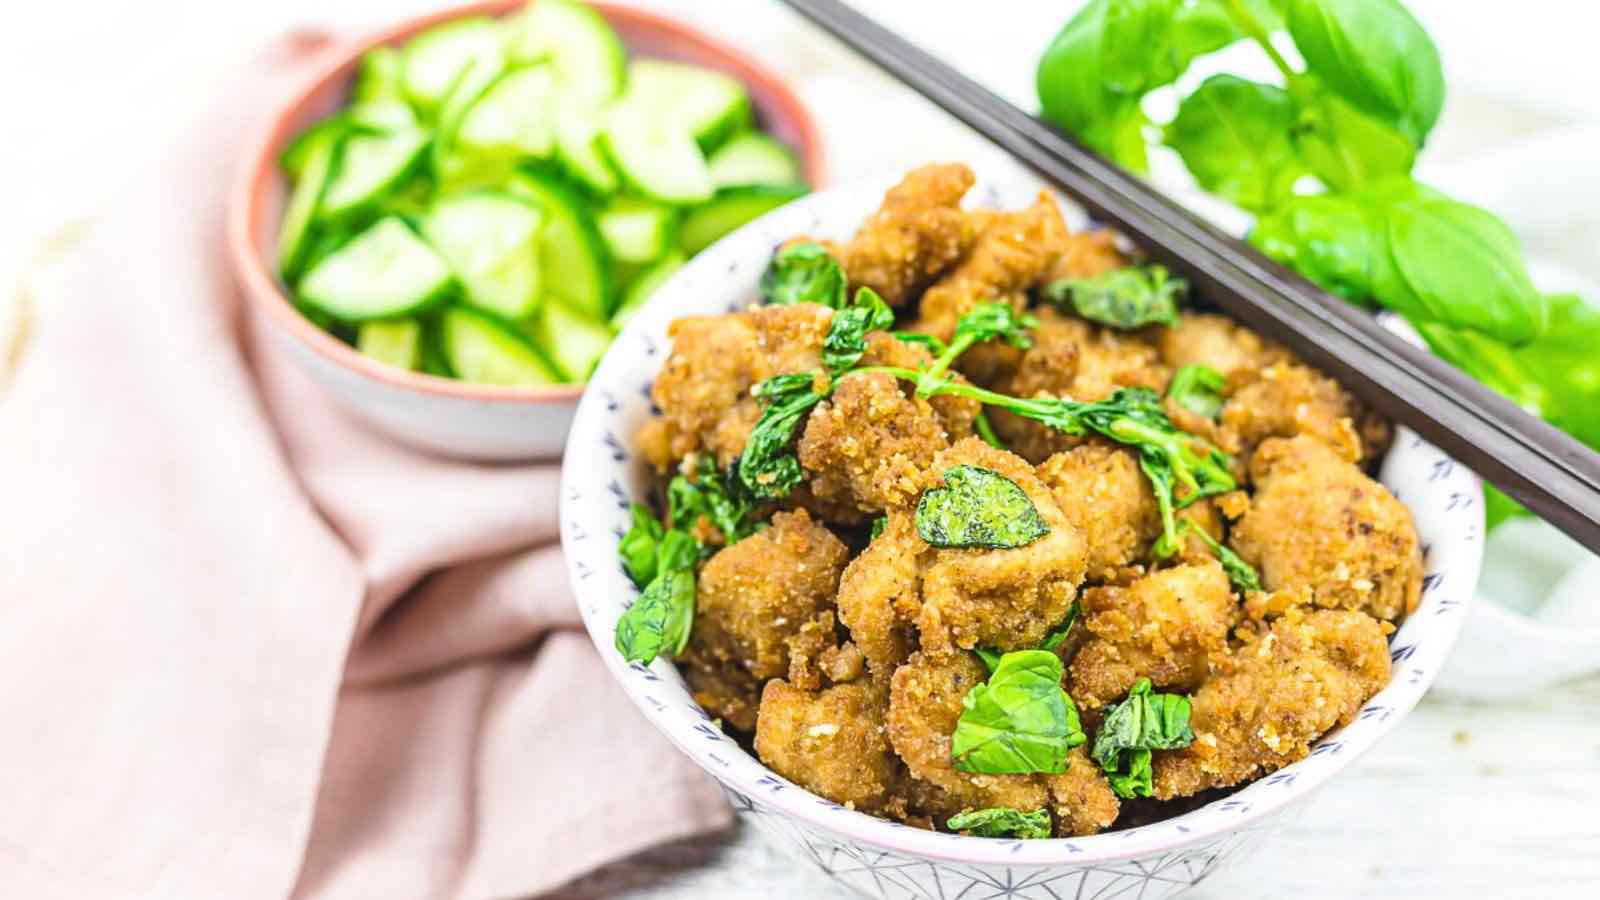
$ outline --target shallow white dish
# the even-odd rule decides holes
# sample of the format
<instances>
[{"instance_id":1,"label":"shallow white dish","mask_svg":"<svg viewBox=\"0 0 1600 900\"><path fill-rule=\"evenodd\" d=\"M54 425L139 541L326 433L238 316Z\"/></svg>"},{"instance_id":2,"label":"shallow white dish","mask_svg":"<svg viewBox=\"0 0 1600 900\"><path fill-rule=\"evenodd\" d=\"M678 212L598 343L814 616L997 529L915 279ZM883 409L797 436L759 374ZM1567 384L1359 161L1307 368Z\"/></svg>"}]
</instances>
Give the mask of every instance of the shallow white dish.
<instances>
[{"instance_id":1,"label":"shallow white dish","mask_svg":"<svg viewBox=\"0 0 1600 900\"><path fill-rule=\"evenodd\" d=\"M846 238L876 206L889 179L830 188L767 215L702 253L661 289L615 342L594 375L574 421L564 462L561 515L563 544L575 593L588 631L609 668L651 722L718 781L743 819L866 896L889 898L979 896L1058 898L1120 895L1155 898L1175 895L1252 850L1269 831L1283 826L1308 797L1395 726L1431 684L1458 632L1482 564L1482 489L1472 474L1404 428L1382 466L1381 480L1413 511L1424 548L1426 575L1421 605L1391 640L1394 674L1391 684L1365 705L1354 723L1323 738L1309 758L1190 813L1147 826L1082 838L1029 841L973 838L929 832L854 812L804 790L772 772L720 731L692 699L669 660L658 660L650 667L629 664L615 651L612 636L618 618L637 593L616 562L617 545L628 524L627 502L645 494L649 473L630 449L632 437L651 414L648 388L668 352L667 326L680 315L724 313L755 302L757 281L775 245L796 234ZM1030 201L1039 184L1012 174L1002 179L982 178L969 196L975 205L1017 207Z\"/></svg>"}]
</instances>

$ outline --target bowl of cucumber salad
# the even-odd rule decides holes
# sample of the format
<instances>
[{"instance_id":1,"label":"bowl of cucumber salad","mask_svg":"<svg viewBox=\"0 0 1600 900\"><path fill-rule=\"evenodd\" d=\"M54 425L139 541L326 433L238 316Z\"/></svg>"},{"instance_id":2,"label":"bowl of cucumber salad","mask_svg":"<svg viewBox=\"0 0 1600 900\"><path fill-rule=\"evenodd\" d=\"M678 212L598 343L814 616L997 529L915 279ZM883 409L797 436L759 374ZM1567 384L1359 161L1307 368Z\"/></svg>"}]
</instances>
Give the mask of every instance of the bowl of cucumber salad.
<instances>
[{"instance_id":1,"label":"bowl of cucumber salad","mask_svg":"<svg viewBox=\"0 0 1600 900\"><path fill-rule=\"evenodd\" d=\"M587 377L623 324L689 259L739 227L805 194L822 179L821 145L809 114L778 79L749 58L674 21L630 8L568 0L504 0L461 7L408 22L347 45L295 92L251 150L230 211L230 243L247 293L264 312L274 336L345 408L391 436L433 452L492 461L558 456Z\"/></svg>"}]
</instances>

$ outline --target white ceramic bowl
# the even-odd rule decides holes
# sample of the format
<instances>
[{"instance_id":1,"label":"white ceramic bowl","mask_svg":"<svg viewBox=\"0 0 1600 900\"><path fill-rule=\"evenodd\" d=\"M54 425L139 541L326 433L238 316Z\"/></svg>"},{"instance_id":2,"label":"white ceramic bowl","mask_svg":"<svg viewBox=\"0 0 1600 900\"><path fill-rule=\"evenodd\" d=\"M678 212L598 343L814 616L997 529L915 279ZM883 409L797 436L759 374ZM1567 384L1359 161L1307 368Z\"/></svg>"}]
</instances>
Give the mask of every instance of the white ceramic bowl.
<instances>
[{"instance_id":1,"label":"white ceramic bowl","mask_svg":"<svg viewBox=\"0 0 1600 900\"><path fill-rule=\"evenodd\" d=\"M651 414L648 389L668 350L667 325L680 315L724 313L755 302L757 280L776 244L797 233L839 239L852 233L891 182L886 180L826 190L767 215L701 254L656 294L604 357L577 412L564 462L561 516L563 543L578 603L591 637L610 669L650 721L721 784L740 815L776 841L868 897L909 898L1003 895L1009 897L1171 897L1239 858L1400 721L1430 685L1454 641L1478 578L1482 552L1482 493L1475 476L1403 428L1382 466L1382 480L1413 511L1424 548L1426 575L1421 605L1392 638L1392 683L1365 705L1354 723L1321 739L1308 758L1199 809L1152 825L1082 838L1029 841L976 838L930 832L854 812L804 790L774 773L719 730L693 700L669 660L658 660L650 667L629 664L614 650L612 633L620 615L637 593L616 562L617 545L628 524L627 502L646 494L647 466L630 450L631 437ZM975 204L1013 208L1028 203L1038 185L1016 175L982 180L970 196Z\"/></svg>"}]
</instances>

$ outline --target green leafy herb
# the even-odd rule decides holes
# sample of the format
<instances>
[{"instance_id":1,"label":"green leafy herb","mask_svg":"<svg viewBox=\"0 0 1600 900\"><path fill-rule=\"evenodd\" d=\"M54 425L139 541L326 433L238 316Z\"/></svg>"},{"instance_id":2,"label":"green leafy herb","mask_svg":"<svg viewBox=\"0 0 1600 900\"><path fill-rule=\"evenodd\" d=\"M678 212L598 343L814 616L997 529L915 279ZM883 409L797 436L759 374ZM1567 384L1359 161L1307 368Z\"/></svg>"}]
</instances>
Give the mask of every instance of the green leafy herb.
<instances>
[{"instance_id":1,"label":"green leafy herb","mask_svg":"<svg viewBox=\"0 0 1600 900\"><path fill-rule=\"evenodd\" d=\"M648 665L660 654L674 655L681 653L689 638L693 625L696 589L695 576L692 568L676 568L660 572L619 619L615 634L615 646L625 659Z\"/></svg>"},{"instance_id":2,"label":"green leafy herb","mask_svg":"<svg viewBox=\"0 0 1600 900\"><path fill-rule=\"evenodd\" d=\"M1187 282L1180 278L1171 278L1165 268L1158 264L1145 267L1126 267L1083 279L1062 279L1046 285L1041 291L1043 298L1059 306L1069 306L1084 318L1120 329L1137 329L1154 323L1176 328L1179 322L1178 301L1187 291Z\"/></svg>"},{"instance_id":3,"label":"green leafy herb","mask_svg":"<svg viewBox=\"0 0 1600 900\"><path fill-rule=\"evenodd\" d=\"M718 470L710 456L701 455L693 480L681 474L673 478L667 489L668 520L672 528L693 533L697 523L703 518L719 531L725 544L733 544L757 530L760 524L755 520L755 505L744 496L733 479ZM712 549L708 545L702 553L708 556Z\"/></svg>"},{"instance_id":4,"label":"green leafy herb","mask_svg":"<svg viewBox=\"0 0 1600 900\"><path fill-rule=\"evenodd\" d=\"M1062 623L1049 633L1041 644L1039 649L1050 651L1056 650L1067 637L1079 614L1079 606L1075 600Z\"/></svg>"},{"instance_id":5,"label":"green leafy herb","mask_svg":"<svg viewBox=\"0 0 1600 900\"><path fill-rule=\"evenodd\" d=\"M974 419L973 426L975 431L981 439L991 446L997 449L1006 450L1007 446L994 429L986 414L981 409Z\"/></svg>"},{"instance_id":6,"label":"green leafy herb","mask_svg":"<svg viewBox=\"0 0 1600 900\"><path fill-rule=\"evenodd\" d=\"M1210 533L1189 519L1179 521L1180 535L1193 535L1199 538L1216 558L1223 568L1233 589L1241 594L1263 590L1259 575L1256 569L1240 557L1230 548L1216 540Z\"/></svg>"},{"instance_id":7,"label":"green leafy herb","mask_svg":"<svg viewBox=\"0 0 1600 900\"><path fill-rule=\"evenodd\" d=\"M898 340L907 343L923 346L929 351L932 356L937 357L945 352L946 344L934 335L905 331L894 331L890 334Z\"/></svg>"},{"instance_id":8,"label":"green leafy herb","mask_svg":"<svg viewBox=\"0 0 1600 900\"><path fill-rule=\"evenodd\" d=\"M1398 0L1287 0L1287 27L1311 74L1352 105L1394 126L1414 144L1420 146L1441 112L1445 92L1444 77L1438 51L1423 28Z\"/></svg>"},{"instance_id":9,"label":"green leafy herb","mask_svg":"<svg viewBox=\"0 0 1600 900\"><path fill-rule=\"evenodd\" d=\"M1410 171L1417 153L1417 145L1393 127L1360 111L1338 96L1305 79L1296 79L1290 86L1296 113L1292 133L1293 144L1309 171L1330 187L1339 190L1354 190L1369 182L1388 176L1405 174Z\"/></svg>"},{"instance_id":10,"label":"green leafy herb","mask_svg":"<svg viewBox=\"0 0 1600 900\"><path fill-rule=\"evenodd\" d=\"M930 367L922 371L917 390L919 396L929 396L945 383L944 374L957 359L975 344L989 340L1001 340L1020 349L1030 348L1032 344L1029 332L1039 324L1035 316L1016 311L1010 304L1002 302L979 303L958 319L951 341L938 355Z\"/></svg>"},{"instance_id":11,"label":"green leafy herb","mask_svg":"<svg viewBox=\"0 0 1600 900\"><path fill-rule=\"evenodd\" d=\"M619 543L619 557L625 572L638 588L642 589L655 578L657 556L664 529L649 507L634 502L630 507L631 527Z\"/></svg>"},{"instance_id":12,"label":"green leafy herb","mask_svg":"<svg viewBox=\"0 0 1600 900\"><path fill-rule=\"evenodd\" d=\"M1184 408L1203 417L1215 420L1221 411L1223 400L1221 393L1225 384L1224 376L1215 369L1203 364L1190 364L1181 368L1175 373L1168 386L1167 396Z\"/></svg>"},{"instance_id":13,"label":"green leafy herb","mask_svg":"<svg viewBox=\"0 0 1600 900\"><path fill-rule=\"evenodd\" d=\"M871 331L886 329L894 323L893 312L876 292L866 286L858 289L853 304L834 313L821 353L822 362L830 373L837 375L856 365L866 351L866 334Z\"/></svg>"},{"instance_id":14,"label":"green leafy herb","mask_svg":"<svg viewBox=\"0 0 1600 900\"><path fill-rule=\"evenodd\" d=\"M846 305L846 276L840 264L819 244L812 242L798 242L784 247L776 252L760 279L759 290L766 303L777 305L789 305L799 303L815 303L837 309Z\"/></svg>"},{"instance_id":15,"label":"green leafy herb","mask_svg":"<svg viewBox=\"0 0 1600 900\"><path fill-rule=\"evenodd\" d=\"M1381 224L1375 221L1369 208L1357 198L1347 195L1323 194L1295 197L1257 220L1247 239L1268 256L1298 272L1330 292L1356 303L1369 304L1373 296L1373 274L1382 241Z\"/></svg>"},{"instance_id":16,"label":"green leafy herb","mask_svg":"<svg viewBox=\"0 0 1600 900\"><path fill-rule=\"evenodd\" d=\"M817 390L818 375L811 373L777 375L760 383L753 389L753 396L767 403L743 449L737 468L738 481L750 496L764 500L775 500L784 497L803 480L803 473L793 448L797 431L813 407L828 395L828 389Z\"/></svg>"},{"instance_id":17,"label":"green leafy herb","mask_svg":"<svg viewBox=\"0 0 1600 900\"><path fill-rule=\"evenodd\" d=\"M1064 666L1056 654L1041 649L1005 653L987 683L974 686L963 700L964 710L953 733L951 747L953 766L960 771L984 774L1021 774L1039 772L1058 774L1067 770L1066 752L1086 741L1075 707L1061 687Z\"/></svg>"},{"instance_id":18,"label":"green leafy herb","mask_svg":"<svg viewBox=\"0 0 1600 900\"><path fill-rule=\"evenodd\" d=\"M915 523L919 536L931 546L941 547L1004 549L1024 546L1037 540L1050 530L1025 492L1006 476L989 469L964 464L952 467L943 473L944 486L924 491L915 511Z\"/></svg>"},{"instance_id":19,"label":"green leafy herb","mask_svg":"<svg viewBox=\"0 0 1600 900\"><path fill-rule=\"evenodd\" d=\"M1284 89L1225 74L1212 75L1181 103L1176 117L1165 127L1164 142L1177 151L1202 187L1254 212L1272 208L1290 195L1295 182L1306 170L1290 136L1296 120L1295 104Z\"/></svg>"},{"instance_id":20,"label":"green leafy herb","mask_svg":"<svg viewBox=\"0 0 1600 900\"><path fill-rule=\"evenodd\" d=\"M1009 807L997 807L965 811L949 818L945 826L953 831L964 832L971 836L999 838L1046 839L1051 836L1051 821L1048 811L1043 809L1025 812Z\"/></svg>"},{"instance_id":21,"label":"green leafy herb","mask_svg":"<svg viewBox=\"0 0 1600 900\"><path fill-rule=\"evenodd\" d=\"M1184 748L1195 740L1189 725L1190 701L1182 695L1152 693L1150 679L1140 678L1125 700L1108 708L1105 718L1092 747L1091 756L1106 773L1114 792L1122 798L1149 797L1152 793L1151 750Z\"/></svg>"},{"instance_id":22,"label":"green leafy herb","mask_svg":"<svg viewBox=\"0 0 1600 900\"><path fill-rule=\"evenodd\" d=\"M873 520L870 526L869 540L876 540L883 532L887 526L888 522L888 516L879 516Z\"/></svg>"}]
</instances>

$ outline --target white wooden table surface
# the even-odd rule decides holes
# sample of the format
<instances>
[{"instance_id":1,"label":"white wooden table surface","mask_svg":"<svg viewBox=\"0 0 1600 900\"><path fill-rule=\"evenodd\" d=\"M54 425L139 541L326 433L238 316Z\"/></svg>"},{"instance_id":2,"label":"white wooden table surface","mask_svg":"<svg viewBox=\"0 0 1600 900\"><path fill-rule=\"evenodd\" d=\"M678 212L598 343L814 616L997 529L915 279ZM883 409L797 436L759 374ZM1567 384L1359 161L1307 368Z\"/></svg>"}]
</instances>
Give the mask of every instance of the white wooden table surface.
<instances>
[{"instance_id":1,"label":"white wooden table surface","mask_svg":"<svg viewBox=\"0 0 1600 900\"><path fill-rule=\"evenodd\" d=\"M1515 702L1485 705L1431 696L1381 745L1319 796L1301 820L1240 869L1209 883L1194 896L1210 900L1268 898L1600 897L1600 679L1591 679ZM29 3L9 12L0 34L0 91L9 124L0 142L0 178L6 186L0 225L0 284L9 284L55 232L112 201L120 181L163 147L191 109L227 85L207 75L229 72L241 54L293 26L363 27L438 4L438 0L283 0L262 4L184 0L92 0L87 4ZM1454 94L1429 151L1433 163L1452 161L1573 121L1600 121L1600 68L1591 65L1595 12L1563 0L1522 0L1514 10L1487 0L1416 0L1412 3L1443 47ZM902 168L930 158L996 158L981 140L853 58L769 0L637 0L676 13L757 54L789 76L820 117L835 179ZM737 831L655 850L615 864L570 886L563 896L674 899L760 896L772 900L847 896L819 874L771 849L755 834ZM1077 2L857 0L859 4L1021 103L1030 101L1033 60ZM1530 247L1594 272L1600 213ZM10 291L0 292L0 366L16 319Z\"/></svg>"}]
</instances>

